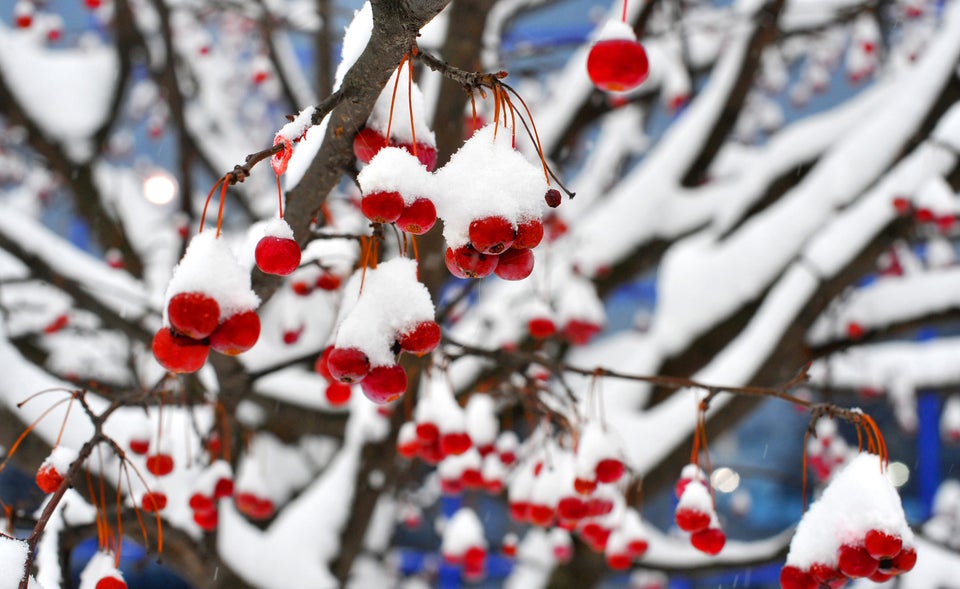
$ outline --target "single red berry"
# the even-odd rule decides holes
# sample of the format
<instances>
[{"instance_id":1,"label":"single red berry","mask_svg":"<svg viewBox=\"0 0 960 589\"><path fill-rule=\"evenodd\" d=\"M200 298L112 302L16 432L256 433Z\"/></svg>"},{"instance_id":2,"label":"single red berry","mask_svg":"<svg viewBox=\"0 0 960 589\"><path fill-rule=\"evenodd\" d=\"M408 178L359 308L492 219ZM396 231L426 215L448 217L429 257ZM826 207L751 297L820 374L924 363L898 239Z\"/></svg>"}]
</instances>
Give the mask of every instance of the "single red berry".
<instances>
[{"instance_id":1,"label":"single red berry","mask_svg":"<svg viewBox=\"0 0 960 589\"><path fill-rule=\"evenodd\" d=\"M689 532L696 532L702 530L707 529L711 520L710 514L695 508L689 507L679 507L675 513L675 522L680 529Z\"/></svg>"},{"instance_id":2,"label":"single red berry","mask_svg":"<svg viewBox=\"0 0 960 589\"><path fill-rule=\"evenodd\" d=\"M501 548L503 555L509 558L515 557L517 552L517 544L515 538L504 538Z\"/></svg>"},{"instance_id":3,"label":"single red berry","mask_svg":"<svg viewBox=\"0 0 960 589\"><path fill-rule=\"evenodd\" d=\"M299 267L301 259L301 250L297 242L293 239L267 235L260 239L255 249L256 266L265 274L287 276Z\"/></svg>"},{"instance_id":4,"label":"single red berry","mask_svg":"<svg viewBox=\"0 0 960 589\"><path fill-rule=\"evenodd\" d=\"M587 65L588 75L595 86L602 90L616 92L621 92L633 89L642 83L648 77L649 65L647 55L645 50L639 42L628 39L607 39L596 42L588 54Z\"/></svg>"},{"instance_id":5,"label":"single red berry","mask_svg":"<svg viewBox=\"0 0 960 589\"><path fill-rule=\"evenodd\" d=\"M37 486L45 493L52 493L58 489L63 482L64 478L52 464L47 464L42 466L38 471L35 478Z\"/></svg>"},{"instance_id":6,"label":"single red berry","mask_svg":"<svg viewBox=\"0 0 960 589\"><path fill-rule=\"evenodd\" d=\"M619 459L610 458L599 461L595 468L595 472L597 480L602 483L613 483L619 480L624 473L625 469L624 465Z\"/></svg>"},{"instance_id":7,"label":"single red berry","mask_svg":"<svg viewBox=\"0 0 960 589\"><path fill-rule=\"evenodd\" d=\"M482 254L468 244L455 249L447 248L445 255L445 262L452 275L461 278L481 278L489 275L495 271L499 261L499 256Z\"/></svg>"},{"instance_id":8,"label":"single red berry","mask_svg":"<svg viewBox=\"0 0 960 589\"><path fill-rule=\"evenodd\" d=\"M591 338L601 331L601 326L585 320L572 319L567 322L562 331L562 336L574 345L584 345L589 342Z\"/></svg>"},{"instance_id":9,"label":"single red berry","mask_svg":"<svg viewBox=\"0 0 960 589\"><path fill-rule=\"evenodd\" d=\"M255 85L259 85L266 81L269 76L268 72L264 70L259 70L254 73L252 77L252 81Z\"/></svg>"},{"instance_id":10,"label":"single red berry","mask_svg":"<svg viewBox=\"0 0 960 589\"><path fill-rule=\"evenodd\" d=\"M28 28L32 25L33 19L31 14L21 14L16 17L15 22L16 27L24 29Z\"/></svg>"},{"instance_id":11,"label":"single red berry","mask_svg":"<svg viewBox=\"0 0 960 589\"><path fill-rule=\"evenodd\" d=\"M354 153L358 160L364 163L369 163L376 153L386 145L386 138L374 129L365 127L359 131L354 138L353 147Z\"/></svg>"},{"instance_id":12,"label":"single red berry","mask_svg":"<svg viewBox=\"0 0 960 589\"><path fill-rule=\"evenodd\" d=\"M146 457L146 467L149 472L156 476L164 476L170 474L174 467L174 461L171 455L163 453L156 454Z\"/></svg>"},{"instance_id":13,"label":"single red berry","mask_svg":"<svg viewBox=\"0 0 960 589\"><path fill-rule=\"evenodd\" d=\"M915 218L917 222L922 223L929 223L935 220L935 216L931 209L925 208L918 208L915 212Z\"/></svg>"},{"instance_id":14,"label":"single red berry","mask_svg":"<svg viewBox=\"0 0 960 589\"><path fill-rule=\"evenodd\" d=\"M345 404L351 399L351 385L338 382L329 382L325 390L325 396L328 402L334 406L340 406Z\"/></svg>"},{"instance_id":15,"label":"single red berry","mask_svg":"<svg viewBox=\"0 0 960 589\"><path fill-rule=\"evenodd\" d=\"M216 482L214 490L214 497L218 499L221 498L230 497L234 492L234 483L232 479L227 477L221 477Z\"/></svg>"},{"instance_id":16,"label":"single red berry","mask_svg":"<svg viewBox=\"0 0 960 589\"><path fill-rule=\"evenodd\" d=\"M326 291L333 291L338 289L341 284L341 278L338 276L329 272L324 272L316 279L316 287Z\"/></svg>"},{"instance_id":17,"label":"single red berry","mask_svg":"<svg viewBox=\"0 0 960 589\"><path fill-rule=\"evenodd\" d=\"M556 333L556 326L551 319L542 317L536 317L528 321L528 331L533 338L538 339L545 339L550 337Z\"/></svg>"},{"instance_id":18,"label":"single red berry","mask_svg":"<svg viewBox=\"0 0 960 589\"><path fill-rule=\"evenodd\" d=\"M513 501L508 504L510 516L515 520L519 522L527 522L530 505L528 502L518 501Z\"/></svg>"},{"instance_id":19,"label":"single red berry","mask_svg":"<svg viewBox=\"0 0 960 589\"><path fill-rule=\"evenodd\" d=\"M167 506L167 498L165 494L161 492L156 491L144 494L141 501L141 508L147 512L153 512L162 511Z\"/></svg>"},{"instance_id":20,"label":"single red berry","mask_svg":"<svg viewBox=\"0 0 960 589\"><path fill-rule=\"evenodd\" d=\"M587 516L588 510L587 503L578 497L572 496L567 496L560 499L557 506L557 513L559 518L567 520L580 520Z\"/></svg>"},{"instance_id":21,"label":"single red berry","mask_svg":"<svg viewBox=\"0 0 960 589\"><path fill-rule=\"evenodd\" d=\"M434 320L424 321L419 323L410 330L400 335L399 342L401 350L421 356L433 351L439 343L441 338L441 331L439 326Z\"/></svg>"},{"instance_id":22,"label":"single red berry","mask_svg":"<svg viewBox=\"0 0 960 589\"><path fill-rule=\"evenodd\" d=\"M139 455L145 455L149 450L150 443L149 439L135 439L130 440L128 445L131 451L132 452Z\"/></svg>"},{"instance_id":23,"label":"single red berry","mask_svg":"<svg viewBox=\"0 0 960 589\"><path fill-rule=\"evenodd\" d=\"M292 345L296 343L299 339L305 327L302 326L295 330L285 330L282 335L282 341L287 345Z\"/></svg>"},{"instance_id":24,"label":"single red berry","mask_svg":"<svg viewBox=\"0 0 960 589\"><path fill-rule=\"evenodd\" d=\"M503 217L495 216L476 219L470 223L468 232L470 241L474 249L484 254L500 254L511 247L516 238L516 230L511 222Z\"/></svg>"},{"instance_id":25,"label":"single red berry","mask_svg":"<svg viewBox=\"0 0 960 589\"><path fill-rule=\"evenodd\" d=\"M432 172L436 168L437 158L437 149L433 146L425 143L418 142L417 145L416 155L411 144L401 144L400 146L410 153L415 155L421 163L425 166L427 170Z\"/></svg>"},{"instance_id":26,"label":"single red berry","mask_svg":"<svg viewBox=\"0 0 960 589\"><path fill-rule=\"evenodd\" d=\"M330 372L327 364L329 356L335 348L331 345L326 347L322 353L317 359L314 365L315 372L316 372L326 380L331 381L334 379Z\"/></svg>"},{"instance_id":27,"label":"single red berry","mask_svg":"<svg viewBox=\"0 0 960 589\"><path fill-rule=\"evenodd\" d=\"M838 555L838 567L841 572L848 577L853 578L868 577L878 570L879 566L879 562L869 554L865 547L849 545L844 544L840 547Z\"/></svg>"},{"instance_id":28,"label":"single red berry","mask_svg":"<svg viewBox=\"0 0 960 589\"><path fill-rule=\"evenodd\" d=\"M546 191L545 195L545 199L546 203L549 207L554 208L558 207L561 203L562 199L561 193L557 189L551 188Z\"/></svg>"},{"instance_id":29,"label":"single red berry","mask_svg":"<svg viewBox=\"0 0 960 589\"><path fill-rule=\"evenodd\" d=\"M188 502L190 508L195 511L206 511L215 509L215 503L213 498L202 493L196 492L191 495Z\"/></svg>"},{"instance_id":30,"label":"single red berry","mask_svg":"<svg viewBox=\"0 0 960 589\"><path fill-rule=\"evenodd\" d=\"M84 0L84 4L88 9L93 10L99 9L102 4L102 0Z\"/></svg>"},{"instance_id":31,"label":"single red berry","mask_svg":"<svg viewBox=\"0 0 960 589\"><path fill-rule=\"evenodd\" d=\"M246 311L235 314L221 323L211 335L210 340L211 347L220 353L233 356L245 352L255 345L259 337L261 327L260 320L255 311Z\"/></svg>"},{"instance_id":32,"label":"single red berry","mask_svg":"<svg viewBox=\"0 0 960 589\"><path fill-rule=\"evenodd\" d=\"M587 516L594 517L606 515L613 511L614 505L611 500L601 497L591 497L586 501L588 513Z\"/></svg>"},{"instance_id":33,"label":"single red berry","mask_svg":"<svg viewBox=\"0 0 960 589\"><path fill-rule=\"evenodd\" d=\"M523 279L529 276L532 272L535 263L535 259L533 253L530 249L510 249L501 254L494 272L501 279L514 281Z\"/></svg>"},{"instance_id":34,"label":"single red berry","mask_svg":"<svg viewBox=\"0 0 960 589\"><path fill-rule=\"evenodd\" d=\"M693 533L690 538L692 546L700 551L710 555L715 555L719 553L725 544L726 537L722 530L718 528L708 528Z\"/></svg>"},{"instance_id":35,"label":"single red berry","mask_svg":"<svg viewBox=\"0 0 960 589\"><path fill-rule=\"evenodd\" d=\"M313 291L313 285L310 284L304 281L296 281L291 284L291 288L296 295L301 296L306 296L310 295Z\"/></svg>"},{"instance_id":36,"label":"single red berry","mask_svg":"<svg viewBox=\"0 0 960 589\"><path fill-rule=\"evenodd\" d=\"M438 442L440 437L439 428L434 423L428 422L425 422L416 424L416 435L421 444L430 444L434 442Z\"/></svg>"},{"instance_id":37,"label":"single red berry","mask_svg":"<svg viewBox=\"0 0 960 589\"><path fill-rule=\"evenodd\" d=\"M528 513L528 518L531 523L544 527L548 526L553 522L555 511L553 507L545 504L532 503L529 508Z\"/></svg>"},{"instance_id":38,"label":"single red berry","mask_svg":"<svg viewBox=\"0 0 960 589\"><path fill-rule=\"evenodd\" d=\"M517 235L512 247L515 249L531 249L536 247L542 241L544 234L544 230L543 223L537 218L525 220L517 225Z\"/></svg>"},{"instance_id":39,"label":"single red berry","mask_svg":"<svg viewBox=\"0 0 960 589\"><path fill-rule=\"evenodd\" d=\"M578 477L574 479L574 488L580 495L589 495L593 493L598 483L594 480L586 480Z\"/></svg>"},{"instance_id":40,"label":"single red berry","mask_svg":"<svg viewBox=\"0 0 960 589\"><path fill-rule=\"evenodd\" d=\"M912 208L911 200L905 197L900 196L894 198L893 202L893 206L898 215L902 216L908 214Z\"/></svg>"},{"instance_id":41,"label":"single red berry","mask_svg":"<svg viewBox=\"0 0 960 589\"><path fill-rule=\"evenodd\" d=\"M631 540L627 545L627 551L634 559L641 558L646 553L649 548L649 544L646 540L640 539Z\"/></svg>"},{"instance_id":42,"label":"single red berry","mask_svg":"<svg viewBox=\"0 0 960 589\"><path fill-rule=\"evenodd\" d=\"M846 329L848 339L853 340L858 340L862 338L865 334L865 329L860 323L856 322L848 322Z\"/></svg>"},{"instance_id":43,"label":"single red berry","mask_svg":"<svg viewBox=\"0 0 960 589\"><path fill-rule=\"evenodd\" d=\"M183 292L172 296L167 305L167 314L171 327L180 334L199 340L206 338L216 329L220 319L220 310L219 305L215 299L199 292Z\"/></svg>"},{"instance_id":44,"label":"single red berry","mask_svg":"<svg viewBox=\"0 0 960 589\"><path fill-rule=\"evenodd\" d=\"M61 330L68 325L69 321L69 317L65 314L61 314L43 328L43 333L48 334L56 333Z\"/></svg>"},{"instance_id":45,"label":"single red berry","mask_svg":"<svg viewBox=\"0 0 960 589\"><path fill-rule=\"evenodd\" d=\"M887 573L878 570L868 577L868 579L876 583L882 583L887 581L891 579L894 575Z\"/></svg>"},{"instance_id":46,"label":"single red berry","mask_svg":"<svg viewBox=\"0 0 960 589\"><path fill-rule=\"evenodd\" d=\"M820 584L809 572L802 570L796 566L788 565L781 570L780 579L780 583L781 589L819 589Z\"/></svg>"},{"instance_id":47,"label":"single red berry","mask_svg":"<svg viewBox=\"0 0 960 589\"><path fill-rule=\"evenodd\" d=\"M407 390L407 374L400 365L373 367L360 384L363 392L368 399L377 404L384 404L396 400Z\"/></svg>"},{"instance_id":48,"label":"single red berry","mask_svg":"<svg viewBox=\"0 0 960 589\"><path fill-rule=\"evenodd\" d=\"M415 457L419 450L419 441L414 437L413 439L402 441L398 439L397 451L400 456L409 459Z\"/></svg>"},{"instance_id":49,"label":"single red berry","mask_svg":"<svg viewBox=\"0 0 960 589\"><path fill-rule=\"evenodd\" d=\"M606 562L611 569L620 571L629 569L633 560L628 553L615 553L606 554Z\"/></svg>"},{"instance_id":50,"label":"single red berry","mask_svg":"<svg viewBox=\"0 0 960 589\"><path fill-rule=\"evenodd\" d=\"M325 353L329 374L337 381L348 384L359 382L365 378L370 371L370 363L368 357L361 350L354 348L332 348L329 353Z\"/></svg>"},{"instance_id":51,"label":"single red berry","mask_svg":"<svg viewBox=\"0 0 960 589\"><path fill-rule=\"evenodd\" d=\"M193 515L194 522L203 530L207 532L210 532L216 529L218 522L218 512L215 508L210 510L196 511Z\"/></svg>"},{"instance_id":52,"label":"single red berry","mask_svg":"<svg viewBox=\"0 0 960 589\"><path fill-rule=\"evenodd\" d=\"M809 567L809 571L814 580L820 585L832 585L838 581L845 584L847 579L841 572L834 567L821 563L815 563Z\"/></svg>"},{"instance_id":53,"label":"single red berry","mask_svg":"<svg viewBox=\"0 0 960 589\"><path fill-rule=\"evenodd\" d=\"M468 434L464 432L443 433L440 437L440 448L442 453L447 456L452 455L461 455L471 448L472 442Z\"/></svg>"},{"instance_id":54,"label":"single red berry","mask_svg":"<svg viewBox=\"0 0 960 589\"><path fill-rule=\"evenodd\" d=\"M386 191L380 191L364 195L361 200L361 210L366 217L373 222L378 223L391 223L397 221L404 209L404 201L400 194L396 192Z\"/></svg>"},{"instance_id":55,"label":"single red berry","mask_svg":"<svg viewBox=\"0 0 960 589\"><path fill-rule=\"evenodd\" d=\"M594 522L590 522L583 526L580 532L585 541L590 545L592 549L599 552L604 550L611 534L611 530L601 525Z\"/></svg>"},{"instance_id":56,"label":"single red berry","mask_svg":"<svg viewBox=\"0 0 960 589\"><path fill-rule=\"evenodd\" d=\"M95 589L127 589L127 584L120 578L113 576L107 576L100 579L95 586Z\"/></svg>"},{"instance_id":57,"label":"single red berry","mask_svg":"<svg viewBox=\"0 0 960 589\"><path fill-rule=\"evenodd\" d=\"M178 373L192 373L200 369L205 363L209 353L210 346L202 341L175 334L169 328L161 328L155 335L152 341L152 351L157 361L165 368L171 372Z\"/></svg>"},{"instance_id":58,"label":"single red berry","mask_svg":"<svg viewBox=\"0 0 960 589\"><path fill-rule=\"evenodd\" d=\"M483 487L484 481L480 470L473 468L466 468L461 475L461 482L466 488L479 489Z\"/></svg>"},{"instance_id":59,"label":"single red berry","mask_svg":"<svg viewBox=\"0 0 960 589\"><path fill-rule=\"evenodd\" d=\"M872 557L878 560L888 558L892 558L901 552L902 546L902 539L898 536L886 533L876 529L872 529L866 533L864 542L866 550Z\"/></svg>"},{"instance_id":60,"label":"single red berry","mask_svg":"<svg viewBox=\"0 0 960 589\"><path fill-rule=\"evenodd\" d=\"M405 205L400 215L396 221L396 225L404 232L415 235L421 235L429 231L435 225L437 218L437 214L435 206L433 202L426 198L417 198L410 205Z\"/></svg>"},{"instance_id":61,"label":"single red berry","mask_svg":"<svg viewBox=\"0 0 960 589\"><path fill-rule=\"evenodd\" d=\"M913 569L917 560L917 554L915 549L907 547L902 549L900 553L895 556L892 561L892 567L900 573L907 572Z\"/></svg>"}]
</instances>

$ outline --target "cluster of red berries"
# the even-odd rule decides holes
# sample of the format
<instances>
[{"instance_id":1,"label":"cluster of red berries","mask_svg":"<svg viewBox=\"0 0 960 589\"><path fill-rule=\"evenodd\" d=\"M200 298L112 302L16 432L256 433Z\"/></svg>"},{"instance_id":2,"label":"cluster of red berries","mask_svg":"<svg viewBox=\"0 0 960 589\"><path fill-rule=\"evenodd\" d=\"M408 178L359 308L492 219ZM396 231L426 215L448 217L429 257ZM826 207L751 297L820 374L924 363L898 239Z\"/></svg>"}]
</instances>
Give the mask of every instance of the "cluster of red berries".
<instances>
[{"instance_id":1,"label":"cluster of red berries","mask_svg":"<svg viewBox=\"0 0 960 589\"><path fill-rule=\"evenodd\" d=\"M437 158L437 151L436 146L426 142L418 142L414 145L410 142L404 142L392 137L388 140L381 132L368 126L359 130L354 138L353 147L354 154L359 161L368 164L384 147L394 147L402 149L410 154L415 155L417 159L428 171L432 171L436 168Z\"/></svg>"},{"instance_id":2,"label":"cluster of red berries","mask_svg":"<svg viewBox=\"0 0 960 589\"><path fill-rule=\"evenodd\" d=\"M942 233L947 234L951 232L957 221L957 215L951 212L939 213L928 207L916 207L910 198L902 196L898 196L893 199L892 204L898 215L905 216L912 214L916 222L922 225L931 226L935 228Z\"/></svg>"},{"instance_id":3,"label":"cluster of red berries","mask_svg":"<svg viewBox=\"0 0 960 589\"><path fill-rule=\"evenodd\" d=\"M559 331L552 317L545 316L535 316L528 320L527 325L528 332L532 338L539 340L547 339L556 336L573 345L585 345L598 333L602 330L602 326L591 321L580 319L569 319Z\"/></svg>"},{"instance_id":4,"label":"cluster of red berries","mask_svg":"<svg viewBox=\"0 0 960 589\"><path fill-rule=\"evenodd\" d=\"M324 268L317 272L315 270L305 269L297 273L290 285L292 290L296 295L305 297L311 295L315 289L326 291L335 291L340 288L342 279L339 275L332 271Z\"/></svg>"},{"instance_id":5,"label":"cluster of red berries","mask_svg":"<svg viewBox=\"0 0 960 589\"><path fill-rule=\"evenodd\" d=\"M592 46L587 59L587 72L594 85L599 89L610 92L625 92L637 87L646 79L649 73L649 64L645 48L637 41L631 26L619 21L611 20L604 28L600 35L601 39Z\"/></svg>"},{"instance_id":6,"label":"cluster of red berries","mask_svg":"<svg viewBox=\"0 0 960 589\"><path fill-rule=\"evenodd\" d=\"M608 566L614 570L628 570L636 559L642 558L649 548L649 541L643 524L638 512L633 509L628 508L619 527L613 530L607 542L605 549L605 556Z\"/></svg>"},{"instance_id":7,"label":"cluster of red berries","mask_svg":"<svg viewBox=\"0 0 960 589\"><path fill-rule=\"evenodd\" d=\"M255 311L260 302L250 288L250 275L241 267L227 247L210 231L195 235L176 270L168 287L164 326L155 335L152 344L152 351L158 362L169 371L177 373L188 373L197 371L204 365L211 349L227 355L237 355L251 348L257 342L260 332L260 320Z\"/></svg>"},{"instance_id":8,"label":"cluster of red berries","mask_svg":"<svg viewBox=\"0 0 960 589\"><path fill-rule=\"evenodd\" d=\"M678 502L674 516L675 522L680 529L691 534L690 539L691 545L698 550L710 555L717 555L726 543L726 537L719 525L713 498L709 489L706 475L697 464L692 463L685 466L675 487L675 492Z\"/></svg>"},{"instance_id":9,"label":"cluster of red berries","mask_svg":"<svg viewBox=\"0 0 960 589\"><path fill-rule=\"evenodd\" d=\"M327 381L327 385L325 389L325 396L328 402L333 406L341 406L346 404L351 399L352 385L335 380L328 367L328 358L335 348L329 345L318 358L315 364L315 371Z\"/></svg>"},{"instance_id":10,"label":"cluster of red berries","mask_svg":"<svg viewBox=\"0 0 960 589\"><path fill-rule=\"evenodd\" d=\"M38 487L45 493L52 493L58 489L63 482L65 476L71 465L78 457L77 452L69 448L62 446L56 446L41 465L36 474L35 480Z\"/></svg>"},{"instance_id":11,"label":"cluster of red berries","mask_svg":"<svg viewBox=\"0 0 960 589\"><path fill-rule=\"evenodd\" d=\"M198 478L194 485L194 491L190 496L188 504L193 512L193 521L203 530L209 532L217 528L218 518L217 500L234 495L234 486L230 465L222 460L216 460L209 465Z\"/></svg>"},{"instance_id":12,"label":"cluster of red berries","mask_svg":"<svg viewBox=\"0 0 960 589\"><path fill-rule=\"evenodd\" d=\"M494 274L505 280L521 280L529 276L533 269L535 261L532 249L538 246L544 235L543 222L538 218L525 219L515 223L502 216L488 216L472 220L469 225L469 242L456 248L448 247L445 252L445 263L450 273L459 278L480 278Z\"/></svg>"},{"instance_id":13,"label":"cluster of red berries","mask_svg":"<svg viewBox=\"0 0 960 589\"><path fill-rule=\"evenodd\" d=\"M437 221L437 210L431 195L434 189L432 185L433 176L421 161L403 149L396 147L388 147L380 150L359 173L357 180L362 192L360 207L364 215L373 223L393 223L404 232L414 235L422 235L431 229Z\"/></svg>"},{"instance_id":14,"label":"cluster of red berries","mask_svg":"<svg viewBox=\"0 0 960 589\"><path fill-rule=\"evenodd\" d=\"M862 538L842 544L837 551L835 563L816 563L804 568L792 565L785 566L781 571L780 580L782 589L818 589L825 586L837 589L853 579L864 578L880 583L913 569L917 559L916 549L904 545L903 539L897 533L889 533L872 528Z\"/></svg>"},{"instance_id":15,"label":"cluster of red berries","mask_svg":"<svg viewBox=\"0 0 960 589\"><path fill-rule=\"evenodd\" d=\"M378 404L386 404L398 398L407 390L407 376L405 370L397 362L397 357L402 351L420 356L432 352L440 342L441 334L439 325L433 320L434 308L428 291L417 279L417 262L404 258L397 258L380 264L376 269L368 268L355 273L348 284L333 346L326 354L326 371L319 367L318 371L343 384L359 384L366 397Z\"/></svg>"}]
</instances>

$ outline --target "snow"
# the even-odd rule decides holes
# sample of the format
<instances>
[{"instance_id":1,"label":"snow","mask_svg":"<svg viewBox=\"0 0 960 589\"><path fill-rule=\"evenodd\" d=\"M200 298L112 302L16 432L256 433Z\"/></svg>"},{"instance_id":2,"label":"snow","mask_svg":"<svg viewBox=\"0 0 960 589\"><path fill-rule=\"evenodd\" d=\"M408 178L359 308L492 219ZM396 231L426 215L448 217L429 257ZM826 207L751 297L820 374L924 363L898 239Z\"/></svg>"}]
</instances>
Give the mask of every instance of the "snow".
<instances>
[{"instance_id":1,"label":"snow","mask_svg":"<svg viewBox=\"0 0 960 589\"><path fill-rule=\"evenodd\" d=\"M256 309L261 302L251 288L249 272L242 268L224 239L218 238L214 229L209 227L192 238L182 259L175 268L167 288L166 301L180 293L199 292L211 297L219 303L221 322L237 313ZM164 309L164 323L167 325L165 304Z\"/></svg>"},{"instance_id":2,"label":"snow","mask_svg":"<svg viewBox=\"0 0 960 589\"><path fill-rule=\"evenodd\" d=\"M289 224L282 218L272 218L263 228L263 235L277 237L287 239L294 239L293 231Z\"/></svg>"},{"instance_id":3,"label":"snow","mask_svg":"<svg viewBox=\"0 0 960 589\"><path fill-rule=\"evenodd\" d=\"M417 264L413 259L395 258L376 267L357 270L344 287L344 303L337 322L335 346L339 348L358 348L369 357L371 367L395 365L395 356L392 347L397 336L408 331L421 322L433 320L435 311L428 291L424 285L417 280Z\"/></svg>"},{"instance_id":4,"label":"snow","mask_svg":"<svg viewBox=\"0 0 960 589\"><path fill-rule=\"evenodd\" d=\"M468 227L473 220L491 216L504 216L514 227L521 221L540 218L547 186L542 171L531 163L513 147L511 137L512 129L502 124L496 129L492 123L476 131L435 175L437 184L437 211L444 224L443 235L449 247L456 248L469 242Z\"/></svg>"},{"instance_id":5,"label":"snow","mask_svg":"<svg viewBox=\"0 0 960 589\"><path fill-rule=\"evenodd\" d=\"M77 450L61 445L54 448L51 453L44 461L41 466L41 469L48 466L53 468L56 472L62 476L66 474L73 462L77 460L78 456Z\"/></svg>"},{"instance_id":6,"label":"snow","mask_svg":"<svg viewBox=\"0 0 960 589\"><path fill-rule=\"evenodd\" d=\"M474 445L479 448L493 445L497 439L497 435L499 428L499 423L497 419L495 403L490 395L482 394L475 394L470 396L465 408L466 429Z\"/></svg>"},{"instance_id":7,"label":"snow","mask_svg":"<svg viewBox=\"0 0 960 589\"><path fill-rule=\"evenodd\" d=\"M883 462L874 454L862 453L851 461L844 469L838 472L817 501L812 504L799 523L787 557L787 563L807 571L815 562L833 566L837 563L837 552L843 544L862 545L864 534L873 529L902 538L904 547L914 546L914 535L906 520L899 498L893 486L883 472Z\"/></svg>"},{"instance_id":8,"label":"snow","mask_svg":"<svg viewBox=\"0 0 960 589\"><path fill-rule=\"evenodd\" d=\"M0 578L0 589L18 589L21 578L26 574L25 567L30 548L26 541L13 538L0 534L0 571L4 571Z\"/></svg>"},{"instance_id":9,"label":"snow","mask_svg":"<svg viewBox=\"0 0 960 589\"><path fill-rule=\"evenodd\" d=\"M434 199L433 195L437 189L433 176L418 159L404 148L394 147L383 147L358 174L357 181L364 195L382 192L398 192L406 204L411 204L418 198Z\"/></svg>"},{"instance_id":10,"label":"snow","mask_svg":"<svg viewBox=\"0 0 960 589\"><path fill-rule=\"evenodd\" d=\"M16 101L48 137L57 138L67 150L68 156L76 162L86 162L94 156L89 139L108 118L112 95L117 84L118 55L108 46L97 43L77 48L50 50L39 44L32 35L0 26L0 70Z\"/></svg>"},{"instance_id":11,"label":"snow","mask_svg":"<svg viewBox=\"0 0 960 589\"><path fill-rule=\"evenodd\" d=\"M464 507L458 510L445 525L442 536L440 551L445 555L456 557L462 556L469 549L475 547L486 548L486 542L484 535L483 526L479 518L472 509Z\"/></svg>"}]
</instances>

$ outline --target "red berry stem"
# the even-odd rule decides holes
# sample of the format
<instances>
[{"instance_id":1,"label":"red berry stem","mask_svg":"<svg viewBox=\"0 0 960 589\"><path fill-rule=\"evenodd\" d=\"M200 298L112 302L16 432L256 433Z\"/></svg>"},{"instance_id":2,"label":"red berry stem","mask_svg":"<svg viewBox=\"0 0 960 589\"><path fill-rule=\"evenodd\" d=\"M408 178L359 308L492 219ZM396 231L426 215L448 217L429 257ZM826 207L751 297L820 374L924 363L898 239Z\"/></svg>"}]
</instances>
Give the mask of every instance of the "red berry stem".
<instances>
[{"instance_id":1,"label":"red berry stem","mask_svg":"<svg viewBox=\"0 0 960 589\"><path fill-rule=\"evenodd\" d=\"M622 22L625 23L627 22L627 0L623 0L622 15Z\"/></svg>"},{"instance_id":2,"label":"red berry stem","mask_svg":"<svg viewBox=\"0 0 960 589\"><path fill-rule=\"evenodd\" d=\"M414 73L413 70L413 59L405 58L409 70L408 81L408 105L412 142L412 148L414 157L418 157L416 134L414 122L414 117L412 99L412 81ZM403 65L401 62L401 69Z\"/></svg>"},{"instance_id":3,"label":"red berry stem","mask_svg":"<svg viewBox=\"0 0 960 589\"><path fill-rule=\"evenodd\" d=\"M283 198L281 186L280 176L278 174L276 177L278 197L278 212L279 218L283 219Z\"/></svg>"},{"instance_id":4,"label":"red berry stem","mask_svg":"<svg viewBox=\"0 0 960 589\"><path fill-rule=\"evenodd\" d=\"M394 112L395 104L399 83L400 73L402 69L409 57L409 54L403 56L399 65L397 76L395 80L391 99L390 110L390 114L388 118L388 123L386 131L384 135L384 147L389 146L389 139L391 134L392 122ZM414 142L414 149L416 148Z\"/></svg>"}]
</instances>

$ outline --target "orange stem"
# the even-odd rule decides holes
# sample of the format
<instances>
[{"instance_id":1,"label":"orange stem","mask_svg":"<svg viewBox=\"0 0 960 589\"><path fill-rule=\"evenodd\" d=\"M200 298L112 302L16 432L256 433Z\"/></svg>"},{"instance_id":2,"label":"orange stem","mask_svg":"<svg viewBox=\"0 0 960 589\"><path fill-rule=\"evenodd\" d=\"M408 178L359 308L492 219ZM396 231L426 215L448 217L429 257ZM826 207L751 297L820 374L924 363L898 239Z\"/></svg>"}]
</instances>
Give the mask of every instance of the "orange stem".
<instances>
[{"instance_id":1,"label":"orange stem","mask_svg":"<svg viewBox=\"0 0 960 589\"><path fill-rule=\"evenodd\" d=\"M217 221L217 225L216 238L220 238L223 217L226 191L228 186L228 182L223 182L221 189L220 201L219 206Z\"/></svg>"},{"instance_id":2,"label":"orange stem","mask_svg":"<svg viewBox=\"0 0 960 589\"><path fill-rule=\"evenodd\" d=\"M414 122L414 115L412 101L412 79L414 74L413 69L413 64L412 59L408 59L407 62L409 72L408 81L408 101L410 124L413 148L413 155L417 158L417 147L416 134Z\"/></svg>"},{"instance_id":3,"label":"orange stem","mask_svg":"<svg viewBox=\"0 0 960 589\"><path fill-rule=\"evenodd\" d=\"M514 90L508 86L509 90L520 102L527 114L535 139L537 152L540 158L542 165L546 181L548 186L550 185L549 173L542 146L533 116L528 106L521 96Z\"/></svg>"},{"instance_id":4,"label":"orange stem","mask_svg":"<svg viewBox=\"0 0 960 589\"><path fill-rule=\"evenodd\" d=\"M69 399L61 399L43 412L40 416L25 429L15 441L8 451L7 456L0 465L0 472L4 469L7 463L13 456L19 446L31 431L48 415L57 407L63 403L69 401Z\"/></svg>"},{"instance_id":5,"label":"orange stem","mask_svg":"<svg viewBox=\"0 0 960 589\"><path fill-rule=\"evenodd\" d=\"M408 58L408 55L404 55L398 67L397 73L392 94L390 108L390 113L388 119L388 124L386 132L384 146L389 146L389 140L391 132L395 103L399 84L399 79L402 69Z\"/></svg>"},{"instance_id":6,"label":"orange stem","mask_svg":"<svg viewBox=\"0 0 960 589\"><path fill-rule=\"evenodd\" d=\"M622 22L625 23L627 22L627 0L623 0L622 15Z\"/></svg>"},{"instance_id":7,"label":"orange stem","mask_svg":"<svg viewBox=\"0 0 960 589\"><path fill-rule=\"evenodd\" d=\"M208 194L203 207L199 228L198 232L202 232L204 227L205 219L209 204L211 200L213 195L217 188L221 183L225 182L225 178L220 178L213 186Z\"/></svg>"},{"instance_id":8,"label":"orange stem","mask_svg":"<svg viewBox=\"0 0 960 589\"><path fill-rule=\"evenodd\" d=\"M283 216L283 197L282 193L280 176L277 174L276 178L278 197L278 206L279 216L282 220Z\"/></svg>"}]
</instances>

